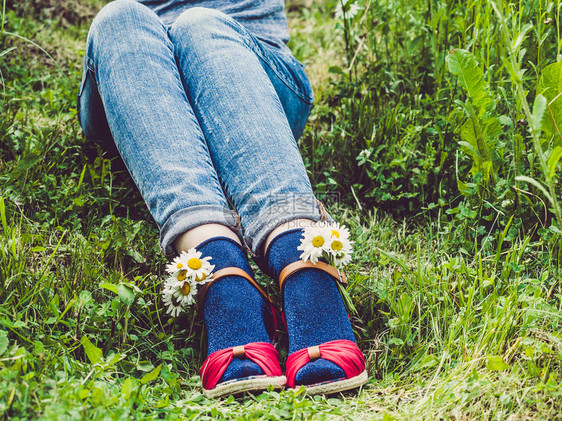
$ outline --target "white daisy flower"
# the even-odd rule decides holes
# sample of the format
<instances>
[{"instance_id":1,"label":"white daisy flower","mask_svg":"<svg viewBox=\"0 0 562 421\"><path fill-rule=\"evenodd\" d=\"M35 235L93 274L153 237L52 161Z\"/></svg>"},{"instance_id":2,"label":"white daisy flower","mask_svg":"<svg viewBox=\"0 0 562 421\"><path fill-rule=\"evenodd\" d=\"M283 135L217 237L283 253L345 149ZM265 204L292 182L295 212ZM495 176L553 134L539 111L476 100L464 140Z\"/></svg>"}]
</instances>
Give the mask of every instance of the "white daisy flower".
<instances>
[{"instance_id":1,"label":"white daisy flower","mask_svg":"<svg viewBox=\"0 0 562 421\"><path fill-rule=\"evenodd\" d=\"M352 247L353 242L347 239L341 239L332 237L332 241L330 243L330 253L331 259L335 267L340 268L346 265L351 261Z\"/></svg>"},{"instance_id":2,"label":"white daisy flower","mask_svg":"<svg viewBox=\"0 0 562 421\"><path fill-rule=\"evenodd\" d=\"M314 264L316 264L321 256L328 251L331 235L330 229L324 224L314 224L304 229L303 237L304 236L297 250L304 251L299 257L305 261L309 260Z\"/></svg>"},{"instance_id":3,"label":"white daisy flower","mask_svg":"<svg viewBox=\"0 0 562 421\"><path fill-rule=\"evenodd\" d=\"M351 19L358 14L359 10L363 9L355 2L351 4L347 13L349 19Z\"/></svg>"},{"instance_id":4,"label":"white daisy flower","mask_svg":"<svg viewBox=\"0 0 562 421\"><path fill-rule=\"evenodd\" d=\"M347 0L340 0L337 5L335 11L335 17L338 19L351 19L357 15L357 14L362 8L355 2L348 4L350 2Z\"/></svg>"},{"instance_id":5,"label":"white daisy flower","mask_svg":"<svg viewBox=\"0 0 562 421\"><path fill-rule=\"evenodd\" d=\"M201 258L202 253L195 250L195 248L191 248L186 252L182 252L183 262L185 262L186 270L187 271L186 275L198 282L207 282L211 280L210 276L215 266L210 264L211 257L207 257Z\"/></svg>"},{"instance_id":6,"label":"white daisy flower","mask_svg":"<svg viewBox=\"0 0 562 421\"><path fill-rule=\"evenodd\" d=\"M185 252L184 252L179 256L175 258L174 258L172 262L166 265L166 271L170 274L174 274L179 271L186 268L187 264L182 257L184 256Z\"/></svg>"},{"instance_id":7,"label":"white daisy flower","mask_svg":"<svg viewBox=\"0 0 562 421\"><path fill-rule=\"evenodd\" d=\"M167 265L166 270L169 273L177 277L178 281L183 281L187 278L197 280L198 282L207 281L211 279L210 275L215 266L209 263L210 257L201 258L202 253L195 250L195 248L191 248L186 252L184 251L169 264Z\"/></svg>"},{"instance_id":8,"label":"white daisy flower","mask_svg":"<svg viewBox=\"0 0 562 421\"><path fill-rule=\"evenodd\" d=\"M336 222L335 222L327 227L331 230L331 238L334 239L338 239L343 242L348 241L349 241L349 238L350 234L348 228Z\"/></svg>"},{"instance_id":9,"label":"white daisy flower","mask_svg":"<svg viewBox=\"0 0 562 421\"><path fill-rule=\"evenodd\" d=\"M312 245L313 244L308 243L308 244L300 246L298 249L303 251L299 257L305 262L309 260L314 264L318 263L318 259L322 256L324 252L321 248L317 248Z\"/></svg>"},{"instance_id":10,"label":"white daisy flower","mask_svg":"<svg viewBox=\"0 0 562 421\"><path fill-rule=\"evenodd\" d=\"M171 276L164 282L162 294L163 301L166 307L166 312L172 316L176 317L187 309L188 306L195 302L195 297L200 284L208 282L212 280L212 272L215 266L210 263L211 257L206 257L202 258L202 253L197 251L194 247L186 251L184 251L169 264L166 266L166 270Z\"/></svg>"},{"instance_id":11,"label":"white daisy flower","mask_svg":"<svg viewBox=\"0 0 562 421\"><path fill-rule=\"evenodd\" d=\"M303 238L300 245L297 249L304 252L299 256L305 263L308 259L315 265L322 256L332 265L340 268L351 261L352 247L353 242L349 240L350 233L346 227L337 223L328 224L326 223L317 223L305 229Z\"/></svg>"},{"instance_id":12,"label":"white daisy flower","mask_svg":"<svg viewBox=\"0 0 562 421\"><path fill-rule=\"evenodd\" d=\"M343 19L344 17L344 8L347 3L347 0L342 0L338 1L335 11L335 17L338 19Z\"/></svg>"},{"instance_id":13,"label":"white daisy flower","mask_svg":"<svg viewBox=\"0 0 562 421\"><path fill-rule=\"evenodd\" d=\"M185 311L188 306L195 302L195 297L197 290L197 284L194 280L178 281L176 277L170 277L165 281L164 288L162 292L163 301L167 309L167 313L176 318L180 314Z\"/></svg>"}]
</instances>

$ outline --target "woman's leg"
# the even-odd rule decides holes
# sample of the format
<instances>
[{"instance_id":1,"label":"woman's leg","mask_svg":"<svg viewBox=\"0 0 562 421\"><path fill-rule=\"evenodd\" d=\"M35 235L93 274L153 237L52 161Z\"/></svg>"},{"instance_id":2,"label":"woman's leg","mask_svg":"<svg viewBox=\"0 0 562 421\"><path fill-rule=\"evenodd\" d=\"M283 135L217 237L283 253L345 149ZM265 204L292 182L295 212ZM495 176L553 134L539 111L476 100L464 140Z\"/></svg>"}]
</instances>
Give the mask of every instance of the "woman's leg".
<instances>
[{"instance_id":1,"label":"woman's leg","mask_svg":"<svg viewBox=\"0 0 562 421\"><path fill-rule=\"evenodd\" d=\"M161 231L161 244L167 254L174 254L173 240L182 233L207 223L221 224L236 231L236 218L230 208L219 181L203 134L187 98L179 75L167 29L150 9L135 1L122 0L108 4L103 8L93 22L89 33L85 58L86 76L83 84L97 89L113 139L132 177ZM81 122L87 135L91 120L102 120L88 106L88 102L82 101ZM83 95L89 92L84 85L81 95L92 98L95 94Z\"/></svg>"},{"instance_id":2,"label":"woman's leg","mask_svg":"<svg viewBox=\"0 0 562 421\"><path fill-rule=\"evenodd\" d=\"M181 14L170 30L170 36L174 44L176 57L186 91L207 141L211 155L224 189L237 210L244 230L247 243L256 254L271 230L284 222L300 218L319 220L321 216L294 137L299 136L312 104L312 91L302 66L286 50L275 50L262 44L243 27L225 14L211 9L193 8Z\"/></svg>"},{"instance_id":3,"label":"woman's leg","mask_svg":"<svg viewBox=\"0 0 562 421\"><path fill-rule=\"evenodd\" d=\"M234 231L235 221L221 187L201 129L188 101L177 68L172 45L168 37L167 30L154 13L144 6L134 1L121 0L105 6L93 22L88 39L86 58L86 78L91 77L106 115L108 126L126 165L161 230L163 247L169 253L182 251L195 246L206 256L211 256L216 271L226 267L235 267L253 275L245 254ZM203 316L208 329L209 352L253 342L270 342L270 337L265 320L271 317L270 310L256 289L240 276L226 276L210 286L203 309ZM263 374L261 368L250 360L234 359L219 382L250 376ZM87 107L81 110L81 121L85 131L90 127L88 111Z\"/></svg>"},{"instance_id":4,"label":"woman's leg","mask_svg":"<svg viewBox=\"0 0 562 421\"><path fill-rule=\"evenodd\" d=\"M210 152L223 185L239 212L246 240L255 253L259 254L265 241L270 240L268 257L265 261L268 272L277 278L284 267L298 260L301 231L290 230L296 222L307 224L321 217L289 121L302 105L311 105L298 82L303 80L302 71L290 57L265 47L242 27L226 15L210 9L194 8L182 14L172 27L170 33L178 63L189 98L207 140ZM312 346L335 340L355 341L351 325L335 283L328 275L316 269L308 269L291 276L286 282L284 304L288 327L290 353ZM297 374L297 384L308 385L341 379L346 376L340 366L321 358L304 366Z\"/></svg>"}]
</instances>

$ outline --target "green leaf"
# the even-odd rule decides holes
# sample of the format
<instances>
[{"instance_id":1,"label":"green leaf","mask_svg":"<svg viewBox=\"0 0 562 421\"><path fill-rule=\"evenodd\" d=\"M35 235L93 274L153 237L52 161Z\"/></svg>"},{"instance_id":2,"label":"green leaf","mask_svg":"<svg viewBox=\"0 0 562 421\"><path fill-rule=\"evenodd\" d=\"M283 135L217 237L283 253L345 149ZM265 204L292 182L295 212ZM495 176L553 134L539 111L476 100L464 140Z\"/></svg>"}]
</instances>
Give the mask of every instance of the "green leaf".
<instances>
[{"instance_id":1,"label":"green leaf","mask_svg":"<svg viewBox=\"0 0 562 421\"><path fill-rule=\"evenodd\" d=\"M138 251L134 250L127 250L125 253L132 258L138 263L145 263L146 261L146 260Z\"/></svg>"},{"instance_id":2,"label":"green leaf","mask_svg":"<svg viewBox=\"0 0 562 421\"><path fill-rule=\"evenodd\" d=\"M502 357L498 356L488 356L487 358L487 362L486 367L488 370L497 371L501 371L510 369L510 366L504 361Z\"/></svg>"},{"instance_id":3,"label":"green leaf","mask_svg":"<svg viewBox=\"0 0 562 421\"><path fill-rule=\"evenodd\" d=\"M33 351L35 355L40 355L44 354L45 350L45 348L42 342L38 340L34 343L34 351Z\"/></svg>"},{"instance_id":4,"label":"green leaf","mask_svg":"<svg viewBox=\"0 0 562 421\"><path fill-rule=\"evenodd\" d=\"M123 303L129 305L133 303L135 297L133 292L131 288L124 284L120 284L117 289L117 292L120 299Z\"/></svg>"},{"instance_id":5,"label":"green leaf","mask_svg":"<svg viewBox=\"0 0 562 421\"><path fill-rule=\"evenodd\" d=\"M534 131L538 134L540 133L542 126L542 122L543 118L547 105L547 99L542 95L540 94L536 96L535 101L533 107L531 118L531 126Z\"/></svg>"},{"instance_id":6,"label":"green leaf","mask_svg":"<svg viewBox=\"0 0 562 421\"><path fill-rule=\"evenodd\" d=\"M476 115L481 115L495 108L495 104L488 91L488 87L485 81L483 72L473 54L467 50L455 49L448 55L446 59L450 72L457 76L460 85L466 92L471 102L476 109Z\"/></svg>"},{"instance_id":7,"label":"green leaf","mask_svg":"<svg viewBox=\"0 0 562 421\"><path fill-rule=\"evenodd\" d=\"M1 318L0 321L0 325L2 325L10 329L16 329L24 327L28 327L26 323L20 320L13 322L10 320L5 318Z\"/></svg>"},{"instance_id":8,"label":"green leaf","mask_svg":"<svg viewBox=\"0 0 562 421\"><path fill-rule=\"evenodd\" d=\"M466 196L467 194L467 184L463 182L459 179L457 179L457 186L460 193Z\"/></svg>"},{"instance_id":9,"label":"green leaf","mask_svg":"<svg viewBox=\"0 0 562 421\"><path fill-rule=\"evenodd\" d=\"M80 293L79 298L79 305L82 306L86 304L92 300L92 296L90 292L86 290L84 290Z\"/></svg>"},{"instance_id":10,"label":"green leaf","mask_svg":"<svg viewBox=\"0 0 562 421\"><path fill-rule=\"evenodd\" d=\"M528 23L527 24L520 28L519 31L518 36L514 39L513 39L511 48L512 52L514 52L518 50L525 39L528 31L529 32L534 27L532 24Z\"/></svg>"},{"instance_id":11,"label":"green leaf","mask_svg":"<svg viewBox=\"0 0 562 421\"><path fill-rule=\"evenodd\" d=\"M0 58L12 51L16 49L16 47L13 47L9 48L5 50L0 53Z\"/></svg>"},{"instance_id":12,"label":"green leaf","mask_svg":"<svg viewBox=\"0 0 562 421\"><path fill-rule=\"evenodd\" d=\"M464 149L467 154L472 157L474 161L477 161L479 158L478 150L476 148L473 144L476 140L471 129L472 124L467 120L468 126L465 122L465 125L461 126L461 138L466 139L458 142L460 146ZM463 133L464 129L468 132ZM475 171L475 173L479 171Z\"/></svg>"},{"instance_id":13,"label":"green leaf","mask_svg":"<svg viewBox=\"0 0 562 421\"><path fill-rule=\"evenodd\" d=\"M131 378L127 378L123 383L121 391L121 394L127 401L134 389L134 386L132 381Z\"/></svg>"},{"instance_id":14,"label":"green leaf","mask_svg":"<svg viewBox=\"0 0 562 421\"><path fill-rule=\"evenodd\" d=\"M519 176L515 178L517 182L518 181L526 182L534 186L542 192L552 205L553 201L552 198L544 186L534 179L526 176Z\"/></svg>"},{"instance_id":15,"label":"green leaf","mask_svg":"<svg viewBox=\"0 0 562 421\"><path fill-rule=\"evenodd\" d=\"M90 394L90 391L87 389L82 389L78 394L79 399L83 400L83 399L87 398Z\"/></svg>"},{"instance_id":16,"label":"green leaf","mask_svg":"<svg viewBox=\"0 0 562 421\"><path fill-rule=\"evenodd\" d=\"M502 119L495 110L495 101L491 95L482 70L471 52L455 48L447 57L448 68L457 78L461 87L466 91L468 98L467 104L464 108L470 118L462 125L461 130L462 148L473 158L472 174L482 173L485 182L495 181L494 175L501 164L496 146L502 131ZM503 118L503 123L512 124L509 119Z\"/></svg>"},{"instance_id":17,"label":"green leaf","mask_svg":"<svg viewBox=\"0 0 562 421\"><path fill-rule=\"evenodd\" d=\"M336 282L336 284L341 295L345 306L348 313L358 315L357 309L356 308L353 303L353 301L344 285L343 286L340 282Z\"/></svg>"},{"instance_id":18,"label":"green leaf","mask_svg":"<svg viewBox=\"0 0 562 421\"><path fill-rule=\"evenodd\" d=\"M345 74L342 68L338 66L332 66L327 70L331 73L340 74Z\"/></svg>"},{"instance_id":19,"label":"green leaf","mask_svg":"<svg viewBox=\"0 0 562 421\"><path fill-rule=\"evenodd\" d=\"M0 356L5 352L8 347L9 344L9 340L7 336L7 332L5 331L0 331Z\"/></svg>"},{"instance_id":20,"label":"green leaf","mask_svg":"<svg viewBox=\"0 0 562 421\"><path fill-rule=\"evenodd\" d=\"M4 231L4 234L7 235L8 231L7 217L6 214L5 200L4 197L0 196L0 216L2 223L2 227Z\"/></svg>"},{"instance_id":21,"label":"green leaf","mask_svg":"<svg viewBox=\"0 0 562 421\"><path fill-rule=\"evenodd\" d=\"M549 158L547 162L547 164L549 171L549 177L552 179L555 175L558 161L562 158L562 147L558 146L556 146L552 151Z\"/></svg>"},{"instance_id":22,"label":"green leaf","mask_svg":"<svg viewBox=\"0 0 562 421\"><path fill-rule=\"evenodd\" d=\"M109 367L114 365L122 359L124 358L124 355L119 353L115 353L117 354L113 354L113 355L106 363L106 367Z\"/></svg>"},{"instance_id":23,"label":"green leaf","mask_svg":"<svg viewBox=\"0 0 562 421\"><path fill-rule=\"evenodd\" d=\"M162 366L162 364L158 365L155 369L143 376L140 380L141 384L145 384L157 378L161 370Z\"/></svg>"},{"instance_id":24,"label":"green leaf","mask_svg":"<svg viewBox=\"0 0 562 421\"><path fill-rule=\"evenodd\" d=\"M426 355L414 368L414 371L419 371L436 366L439 362L439 360L435 355L429 354L430 355Z\"/></svg>"},{"instance_id":25,"label":"green leaf","mask_svg":"<svg viewBox=\"0 0 562 421\"><path fill-rule=\"evenodd\" d=\"M81 339L81 343L83 346L86 354L88 358L92 364L96 364L102 359L103 355L102 350L91 343L89 339L85 336Z\"/></svg>"},{"instance_id":26,"label":"green leaf","mask_svg":"<svg viewBox=\"0 0 562 421\"><path fill-rule=\"evenodd\" d=\"M118 294L118 286L114 284L108 283L102 283L101 285L100 283L100 288L103 288L115 293L116 294Z\"/></svg>"},{"instance_id":27,"label":"green leaf","mask_svg":"<svg viewBox=\"0 0 562 421\"><path fill-rule=\"evenodd\" d=\"M507 116L502 115L501 117L500 115L500 122L502 125L503 126L513 127L513 123L512 119Z\"/></svg>"},{"instance_id":28,"label":"green leaf","mask_svg":"<svg viewBox=\"0 0 562 421\"><path fill-rule=\"evenodd\" d=\"M461 127L461 137L462 141L458 143L468 155L472 157L473 163L471 170L472 175L482 172L485 181L488 181L490 177L490 170L493 166L489 157L489 150L483 137L483 133L479 133L479 128L473 118L469 118Z\"/></svg>"},{"instance_id":29,"label":"green leaf","mask_svg":"<svg viewBox=\"0 0 562 421\"><path fill-rule=\"evenodd\" d=\"M28 170L32 168L42 160L44 158L40 155L36 155L38 156L27 156L20 159L17 165L17 169L20 170Z\"/></svg>"},{"instance_id":30,"label":"green leaf","mask_svg":"<svg viewBox=\"0 0 562 421\"><path fill-rule=\"evenodd\" d=\"M551 136L557 134L556 127L562 128L562 95L560 95L562 92L562 62L557 62L545 67L542 72L538 90L547 100L547 107L549 111L544 114L542 123L543 129L547 135Z\"/></svg>"},{"instance_id":31,"label":"green leaf","mask_svg":"<svg viewBox=\"0 0 562 421\"><path fill-rule=\"evenodd\" d=\"M149 361L139 361L136 366L137 369L141 371L147 372L153 370L154 368L153 364Z\"/></svg>"}]
</instances>

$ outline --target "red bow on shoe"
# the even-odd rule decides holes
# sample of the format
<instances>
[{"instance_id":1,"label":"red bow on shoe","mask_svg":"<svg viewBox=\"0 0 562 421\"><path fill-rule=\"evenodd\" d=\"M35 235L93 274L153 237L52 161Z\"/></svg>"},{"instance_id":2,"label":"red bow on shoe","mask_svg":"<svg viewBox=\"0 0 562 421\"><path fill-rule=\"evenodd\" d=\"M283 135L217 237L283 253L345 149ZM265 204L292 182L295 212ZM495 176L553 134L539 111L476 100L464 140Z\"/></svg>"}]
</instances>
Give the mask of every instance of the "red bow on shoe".
<instances>
[{"instance_id":1,"label":"red bow on shoe","mask_svg":"<svg viewBox=\"0 0 562 421\"><path fill-rule=\"evenodd\" d=\"M354 342L347 340L334 340L320 345L302 349L293 353L288 357L286 374L287 380L287 386L291 388L295 388L295 378L298 371L306 364L319 358L333 362L343 370L347 379L360 375L365 369L365 361L362 353Z\"/></svg>"},{"instance_id":2,"label":"red bow on shoe","mask_svg":"<svg viewBox=\"0 0 562 421\"><path fill-rule=\"evenodd\" d=\"M246 345L229 348L214 352L207 357L200 370L200 374L204 389L213 389L217 384L229 365L233 358L247 359L256 363L268 377L281 376L282 372L278 360L279 356L272 344L264 342L258 342L254 343L250 343Z\"/></svg>"}]
</instances>

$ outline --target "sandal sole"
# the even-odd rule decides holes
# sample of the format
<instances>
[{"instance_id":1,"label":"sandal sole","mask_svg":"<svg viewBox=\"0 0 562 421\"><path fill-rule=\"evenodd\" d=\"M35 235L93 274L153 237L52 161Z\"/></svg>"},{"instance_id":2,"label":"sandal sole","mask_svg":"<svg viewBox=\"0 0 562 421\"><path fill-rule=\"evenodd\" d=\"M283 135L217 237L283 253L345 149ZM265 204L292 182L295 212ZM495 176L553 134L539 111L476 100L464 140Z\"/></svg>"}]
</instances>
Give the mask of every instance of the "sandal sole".
<instances>
[{"instance_id":1,"label":"sandal sole","mask_svg":"<svg viewBox=\"0 0 562 421\"><path fill-rule=\"evenodd\" d=\"M341 392L349 390L354 389L363 385L368 382L368 375L366 370L360 374L352 378L338 381L331 382L305 387L305 393L309 395L321 395L319 394L327 395ZM295 392L299 390L301 387L287 389Z\"/></svg>"},{"instance_id":2,"label":"sandal sole","mask_svg":"<svg viewBox=\"0 0 562 421\"><path fill-rule=\"evenodd\" d=\"M249 379L229 381L218 385L212 389L203 389L203 395L209 399L222 397L224 396L240 394L246 392L254 392L265 391L269 386L273 386L276 389L280 389L284 387L286 383L286 377L284 376L271 377L265 376L260 376Z\"/></svg>"}]
</instances>

